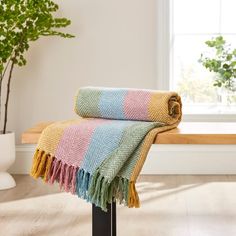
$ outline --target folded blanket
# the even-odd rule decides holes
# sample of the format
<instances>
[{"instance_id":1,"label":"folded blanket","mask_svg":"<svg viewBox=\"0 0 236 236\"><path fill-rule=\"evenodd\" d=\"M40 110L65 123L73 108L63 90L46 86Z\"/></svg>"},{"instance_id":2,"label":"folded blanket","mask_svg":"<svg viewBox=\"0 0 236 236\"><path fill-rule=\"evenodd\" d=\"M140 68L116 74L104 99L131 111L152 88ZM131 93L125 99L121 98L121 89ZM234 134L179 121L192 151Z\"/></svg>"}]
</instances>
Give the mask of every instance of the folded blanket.
<instances>
[{"instance_id":1,"label":"folded blanket","mask_svg":"<svg viewBox=\"0 0 236 236\"><path fill-rule=\"evenodd\" d=\"M128 120L151 121L162 122L169 125L180 122L181 116L181 103L180 98L176 92L172 92L149 90L126 89L98 88L90 87L79 89L76 97L75 108L75 112L82 117L93 117L113 119L120 120Z\"/></svg>"},{"instance_id":2,"label":"folded blanket","mask_svg":"<svg viewBox=\"0 0 236 236\"><path fill-rule=\"evenodd\" d=\"M117 200L129 207L139 207L139 198L135 186L136 180L140 172L146 158L148 152L157 134L166 130L172 129L177 126L181 119L181 101L179 96L174 92L165 92L146 90L99 88L91 88L87 87L79 90L76 97L75 110L80 117L76 120L56 122L46 128L41 135L34 157L31 174L35 178L42 177L45 182L51 183L58 182L61 188L97 205L106 211L107 209L107 203Z\"/></svg>"}]
</instances>

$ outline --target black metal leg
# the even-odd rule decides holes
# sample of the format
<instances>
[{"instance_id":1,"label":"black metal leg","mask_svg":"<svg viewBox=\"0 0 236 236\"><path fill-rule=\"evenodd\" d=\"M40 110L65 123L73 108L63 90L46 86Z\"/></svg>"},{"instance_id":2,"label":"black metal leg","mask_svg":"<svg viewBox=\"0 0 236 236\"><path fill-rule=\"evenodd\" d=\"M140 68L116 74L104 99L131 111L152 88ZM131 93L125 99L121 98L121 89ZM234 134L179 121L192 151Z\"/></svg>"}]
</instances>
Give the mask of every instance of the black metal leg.
<instances>
[{"instance_id":1,"label":"black metal leg","mask_svg":"<svg viewBox=\"0 0 236 236\"><path fill-rule=\"evenodd\" d=\"M106 212L102 211L101 208L97 207L93 204L92 207L92 236L116 236L116 204L114 201L112 204L108 204L108 211Z\"/></svg>"},{"instance_id":2,"label":"black metal leg","mask_svg":"<svg viewBox=\"0 0 236 236\"><path fill-rule=\"evenodd\" d=\"M116 225L116 202L112 202L112 208L111 206L112 210L112 226L111 224L112 228L112 236L116 236L116 230L117 232Z\"/></svg>"}]
</instances>

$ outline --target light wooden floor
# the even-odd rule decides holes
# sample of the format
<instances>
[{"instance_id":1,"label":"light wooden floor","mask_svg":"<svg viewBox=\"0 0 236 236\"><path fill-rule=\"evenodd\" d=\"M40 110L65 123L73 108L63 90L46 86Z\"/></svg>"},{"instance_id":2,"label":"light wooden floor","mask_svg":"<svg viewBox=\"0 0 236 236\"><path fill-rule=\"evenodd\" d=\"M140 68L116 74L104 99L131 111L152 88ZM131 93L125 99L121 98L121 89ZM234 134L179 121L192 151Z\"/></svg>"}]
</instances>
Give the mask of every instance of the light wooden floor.
<instances>
[{"instance_id":1,"label":"light wooden floor","mask_svg":"<svg viewBox=\"0 0 236 236\"><path fill-rule=\"evenodd\" d=\"M124 207L118 207L118 236L236 236L236 176L143 176L137 185L141 200L142 205L140 209L128 209ZM27 236L32 235L49 236L53 235L60 236L64 235L77 236L91 236L91 205L70 194L59 192L57 186L49 186L45 184L40 180L36 181L27 176L15 176L17 187L13 189L4 191L0 191L0 236Z\"/></svg>"}]
</instances>

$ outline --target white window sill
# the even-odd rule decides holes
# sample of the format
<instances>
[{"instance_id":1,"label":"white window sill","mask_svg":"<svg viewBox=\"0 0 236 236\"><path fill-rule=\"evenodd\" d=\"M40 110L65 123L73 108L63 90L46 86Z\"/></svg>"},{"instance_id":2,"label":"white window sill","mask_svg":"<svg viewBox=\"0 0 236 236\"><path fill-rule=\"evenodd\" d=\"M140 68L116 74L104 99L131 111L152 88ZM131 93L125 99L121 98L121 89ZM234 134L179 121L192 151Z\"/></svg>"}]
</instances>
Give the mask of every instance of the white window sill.
<instances>
[{"instance_id":1,"label":"white window sill","mask_svg":"<svg viewBox=\"0 0 236 236\"><path fill-rule=\"evenodd\" d=\"M203 122L235 122L236 120L236 105L231 104L233 105L227 106L229 105L215 104L183 104L183 119L184 121Z\"/></svg>"},{"instance_id":2,"label":"white window sill","mask_svg":"<svg viewBox=\"0 0 236 236\"><path fill-rule=\"evenodd\" d=\"M183 114L183 121L194 122L236 122L236 114Z\"/></svg>"}]
</instances>

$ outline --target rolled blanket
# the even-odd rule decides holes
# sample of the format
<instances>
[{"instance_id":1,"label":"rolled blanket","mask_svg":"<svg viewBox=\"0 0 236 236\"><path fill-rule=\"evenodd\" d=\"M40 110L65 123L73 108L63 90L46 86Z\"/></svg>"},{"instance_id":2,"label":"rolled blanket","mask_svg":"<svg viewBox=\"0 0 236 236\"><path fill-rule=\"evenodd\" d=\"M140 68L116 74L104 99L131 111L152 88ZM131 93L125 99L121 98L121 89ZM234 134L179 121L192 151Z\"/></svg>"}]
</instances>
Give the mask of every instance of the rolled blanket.
<instances>
[{"instance_id":1,"label":"rolled blanket","mask_svg":"<svg viewBox=\"0 0 236 236\"><path fill-rule=\"evenodd\" d=\"M181 119L181 101L179 96L173 92L164 92L143 90L92 88L81 88L76 97L75 110L81 117L75 120L56 122L46 128L41 135L34 157L31 174L35 178L42 177L44 181L50 183L59 182L60 187L67 191L77 195L98 206L107 211L107 203L117 200L129 207L139 207L139 198L135 186L136 180L140 172L146 158L148 152L157 134L160 132L171 129L177 126Z\"/></svg>"},{"instance_id":2,"label":"rolled blanket","mask_svg":"<svg viewBox=\"0 0 236 236\"><path fill-rule=\"evenodd\" d=\"M149 121L153 121L162 122L169 125L178 122L181 118L181 100L176 92L172 92L149 90L127 89L101 88L91 87L80 88L76 97L75 108L75 112L82 117L93 117L113 119L120 120L130 120Z\"/></svg>"}]
</instances>

